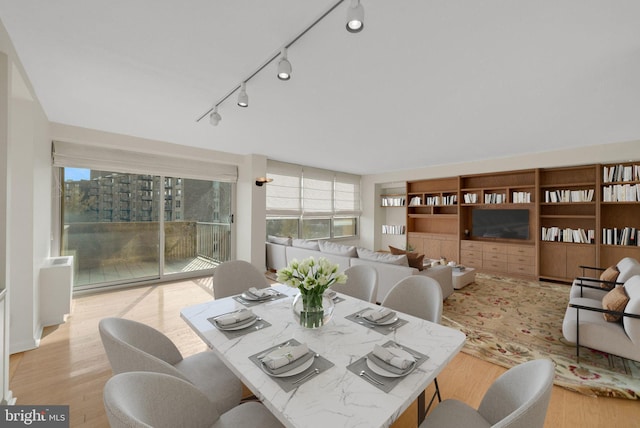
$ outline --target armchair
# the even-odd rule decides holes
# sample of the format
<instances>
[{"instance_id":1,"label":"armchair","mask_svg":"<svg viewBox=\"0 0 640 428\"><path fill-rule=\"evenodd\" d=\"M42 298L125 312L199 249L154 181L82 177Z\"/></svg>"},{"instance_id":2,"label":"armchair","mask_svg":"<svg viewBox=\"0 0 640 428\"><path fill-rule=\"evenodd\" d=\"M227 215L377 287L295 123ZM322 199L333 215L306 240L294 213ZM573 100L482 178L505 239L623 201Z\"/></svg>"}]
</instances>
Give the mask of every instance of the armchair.
<instances>
[{"instance_id":1,"label":"armchair","mask_svg":"<svg viewBox=\"0 0 640 428\"><path fill-rule=\"evenodd\" d=\"M607 298L599 299L584 297L571 297L563 321L563 335L567 341L576 344L576 356L579 362L579 355L580 345L634 360L640 362L640 275L636 275L628 279L621 288L629 299L618 301L618 305L610 304ZM620 317L622 321L609 321L605 319L605 315Z\"/></svg>"},{"instance_id":2,"label":"armchair","mask_svg":"<svg viewBox=\"0 0 640 428\"><path fill-rule=\"evenodd\" d=\"M600 300L613 288L624 284L627 280L636 275L640 275L640 263L636 260L629 257L625 257L619 261L616 265L609 268L586 266L578 266L582 269L583 275L574 279L570 292L570 298L577 298L581 297ZM607 274L613 270L618 270L617 276L613 281ZM600 272L599 277L591 276L587 276L587 272L591 272L592 276L594 272Z\"/></svg>"}]
</instances>

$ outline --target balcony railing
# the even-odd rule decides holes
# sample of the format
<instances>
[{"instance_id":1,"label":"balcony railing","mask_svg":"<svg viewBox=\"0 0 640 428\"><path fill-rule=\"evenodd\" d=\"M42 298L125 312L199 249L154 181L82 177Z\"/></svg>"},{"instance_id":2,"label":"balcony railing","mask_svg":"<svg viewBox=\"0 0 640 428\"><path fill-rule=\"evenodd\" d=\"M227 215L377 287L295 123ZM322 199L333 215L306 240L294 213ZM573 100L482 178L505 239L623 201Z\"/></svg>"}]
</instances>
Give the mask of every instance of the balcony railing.
<instances>
[{"instance_id":1,"label":"balcony railing","mask_svg":"<svg viewBox=\"0 0 640 428\"><path fill-rule=\"evenodd\" d=\"M196 222L196 237L197 255L203 257L213 260L219 263L230 260L231 245L230 238L230 225L223 223L212 223Z\"/></svg>"}]
</instances>

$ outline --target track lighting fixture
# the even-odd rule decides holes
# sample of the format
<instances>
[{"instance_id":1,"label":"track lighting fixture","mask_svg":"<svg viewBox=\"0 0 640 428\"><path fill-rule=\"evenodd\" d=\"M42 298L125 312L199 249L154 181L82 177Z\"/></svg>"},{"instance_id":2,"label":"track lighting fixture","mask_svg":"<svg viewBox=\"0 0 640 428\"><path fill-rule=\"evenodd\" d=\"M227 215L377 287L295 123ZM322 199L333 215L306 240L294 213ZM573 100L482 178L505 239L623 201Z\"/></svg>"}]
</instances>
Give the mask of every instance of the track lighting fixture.
<instances>
[{"instance_id":1,"label":"track lighting fixture","mask_svg":"<svg viewBox=\"0 0 640 428\"><path fill-rule=\"evenodd\" d=\"M241 84L235 86L225 95L216 102L211 109L201 115L195 122L198 122L208 115L210 116L210 121L213 126L217 126L221 120L221 116L217 112L217 108L236 92L238 92L238 97L237 104L241 107L248 107L248 96L246 92L246 83L277 59L280 58L278 62L277 75L278 79L283 80L289 80L292 72L292 68L290 63L287 58L287 50L308 32L343 3L346 0L337 0L314 21L283 46L280 52L275 52L269 57L250 74L243 79ZM364 9L359 0L352 0L347 12L346 30L352 33L360 32L364 26ZM255 184L259 185L257 180Z\"/></svg>"},{"instance_id":2,"label":"track lighting fixture","mask_svg":"<svg viewBox=\"0 0 640 428\"><path fill-rule=\"evenodd\" d=\"M278 68L277 77L281 80L289 80L291 76L292 68L290 63L287 58L287 49L283 48L281 52L281 58L278 64Z\"/></svg>"},{"instance_id":3,"label":"track lighting fixture","mask_svg":"<svg viewBox=\"0 0 640 428\"><path fill-rule=\"evenodd\" d=\"M351 0L351 5L348 10L347 17L346 28L348 32L354 33L358 33L363 29L364 25L364 9L359 0Z\"/></svg>"},{"instance_id":4,"label":"track lighting fixture","mask_svg":"<svg viewBox=\"0 0 640 428\"><path fill-rule=\"evenodd\" d=\"M217 106L215 106L211 114L210 115L210 121L211 125L216 126L217 126L222 119L220 115L217 111Z\"/></svg>"},{"instance_id":5,"label":"track lighting fixture","mask_svg":"<svg viewBox=\"0 0 640 428\"><path fill-rule=\"evenodd\" d=\"M249 103L248 96L246 92L246 84L244 81L241 85L239 95L238 93L238 98L237 105L241 107L247 107Z\"/></svg>"}]
</instances>

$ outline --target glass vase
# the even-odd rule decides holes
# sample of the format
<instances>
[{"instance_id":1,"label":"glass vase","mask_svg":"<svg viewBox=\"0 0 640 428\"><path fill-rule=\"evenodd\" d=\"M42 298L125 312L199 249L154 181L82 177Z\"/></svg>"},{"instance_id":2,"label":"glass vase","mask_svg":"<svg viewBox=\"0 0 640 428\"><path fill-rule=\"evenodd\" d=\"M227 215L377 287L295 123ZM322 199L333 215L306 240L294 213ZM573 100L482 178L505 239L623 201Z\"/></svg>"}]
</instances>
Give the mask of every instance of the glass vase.
<instances>
[{"instance_id":1,"label":"glass vase","mask_svg":"<svg viewBox=\"0 0 640 428\"><path fill-rule=\"evenodd\" d=\"M292 308L294 315L302 327L314 329L320 327L329 322L333 314L335 304L333 300L320 294L314 293L301 293L295 296L292 304Z\"/></svg>"}]
</instances>

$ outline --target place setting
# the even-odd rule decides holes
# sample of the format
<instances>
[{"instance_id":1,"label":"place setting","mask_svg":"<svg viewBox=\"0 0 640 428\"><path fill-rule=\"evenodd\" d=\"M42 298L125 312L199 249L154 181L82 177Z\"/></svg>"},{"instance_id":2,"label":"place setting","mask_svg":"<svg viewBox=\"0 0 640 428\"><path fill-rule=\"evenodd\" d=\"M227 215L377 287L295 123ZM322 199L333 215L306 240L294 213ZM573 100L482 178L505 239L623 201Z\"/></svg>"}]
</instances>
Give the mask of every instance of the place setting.
<instances>
[{"instance_id":1,"label":"place setting","mask_svg":"<svg viewBox=\"0 0 640 428\"><path fill-rule=\"evenodd\" d=\"M234 338L271 326L271 324L256 315L249 309L241 309L235 311L208 318L208 321L229 338Z\"/></svg>"},{"instance_id":2,"label":"place setting","mask_svg":"<svg viewBox=\"0 0 640 428\"><path fill-rule=\"evenodd\" d=\"M247 307L255 306L262 303L266 301L271 301L280 299L288 297L286 294L279 292L275 289L271 287L268 287L259 289L255 287L252 287L247 290L239 295L233 296L233 299Z\"/></svg>"},{"instance_id":3,"label":"place setting","mask_svg":"<svg viewBox=\"0 0 640 428\"><path fill-rule=\"evenodd\" d=\"M344 318L374 330L382 334L388 334L394 331L408 322L408 321L398 317L396 312L384 307L378 308L367 308L356 312Z\"/></svg>"},{"instance_id":4,"label":"place setting","mask_svg":"<svg viewBox=\"0 0 640 428\"><path fill-rule=\"evenodd\" d=\"M393 341L389 341L382 345L376 344L371 352L349 365L347 369L369 383L385 392L391 391L403 378L411 373L419 366L429 358L426 355L398 344Z\"/></svg>"},{"instance_id":5,"label":"place setting","mask_svg":"<svg viewBox=\"0 0 640 428\"><path fill-rule=\"evenodd\" d=\"M337 293L329 288L323 293L325 297L329 298L330 299L335 303L339 303L346 300L346 299L337 295Z\"/></svg>"},{"instance_id":6,"label":"place setting","mask_svg":"<svg viewBox=\"0 0 640 428\"><path fill-rule=\"evenodd\" d=\"M298 387L330 368L334 366L334 364L309 348L306 344L302 344L293 338L285 342L255 354L248 358L259 367L269 376L286 392L288 392Z\"/></svg>"}]
</instances>

